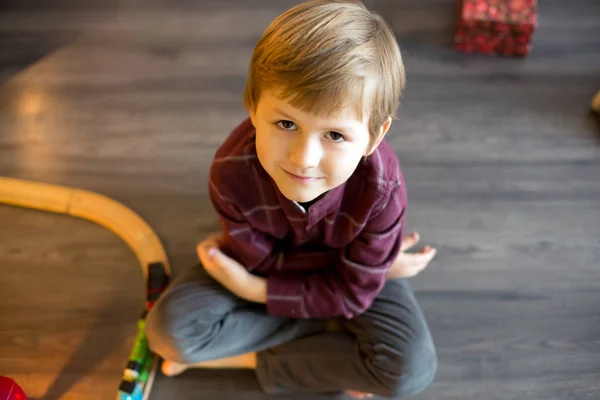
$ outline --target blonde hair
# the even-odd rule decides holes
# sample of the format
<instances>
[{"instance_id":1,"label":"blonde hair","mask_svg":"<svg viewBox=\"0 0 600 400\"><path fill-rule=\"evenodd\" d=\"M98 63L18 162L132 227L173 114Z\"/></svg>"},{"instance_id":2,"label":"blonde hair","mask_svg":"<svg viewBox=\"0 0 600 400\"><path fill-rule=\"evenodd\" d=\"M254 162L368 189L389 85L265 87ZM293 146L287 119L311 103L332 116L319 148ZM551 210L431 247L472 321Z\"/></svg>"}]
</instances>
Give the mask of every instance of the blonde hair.
<instances>
[{"instance_id":1,"label":"blonde hair","mask_svg":"<svg viewBox=\"0 0 600 400\"><path fill-rule=\"evenodd\" d=\"M367 105L369 112L369 130L372 141L382 125L389 118L396 119L395 115L405 83L405 72L400 49L393 33L381 16L369 10L359 1L311 0L302 3L290 9L274 20L266 30L256 46L251 60L249 74L244 93L244 104L247 110L255 111L262 91L273 88L282 89L281 98L289 100L291 105L311 113L328 116L349 106L354 108L360 121L366 112L362 108Z\"/></svg>"}]
</instances>

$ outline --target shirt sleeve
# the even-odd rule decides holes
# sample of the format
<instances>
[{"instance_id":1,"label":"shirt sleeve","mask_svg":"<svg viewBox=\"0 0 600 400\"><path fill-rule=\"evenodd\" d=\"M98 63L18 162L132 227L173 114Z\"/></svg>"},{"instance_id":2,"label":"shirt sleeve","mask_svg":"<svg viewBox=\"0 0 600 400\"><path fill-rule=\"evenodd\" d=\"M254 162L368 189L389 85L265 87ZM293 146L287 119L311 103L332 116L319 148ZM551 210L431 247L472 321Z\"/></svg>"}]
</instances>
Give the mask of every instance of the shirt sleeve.
<instances>
[{"instance_id":1,"label":"shirt sleeve","mask_svg":"<svg viewBox=\"0 0 600 400\"><path fill-rule=\"evenodd\" d=\"M225 187L211 180L209 188L209 193L211 201L219 216L220 223L228 245L228 255L235 259L250 271L260 268L270 269L276 262L281 262L282 258L277 248L277 241L271 236L257 230L249 223Z\"/></svg>"},{"instance_id":2,"label":"shirt sleeve","mask_svg":"<svg viewBox=\"0 0 600 400\"><path fill-rule=\"evenodd\" d=\"M340 316L351 319L368 309L385 284L388 272L399 252L402 238L406 205L403 187L397 187L391 194L388 200L376 215L372 216L361 233L343 251L335 268L324 273L303 274L278 272L268 278L268 287L267 306L269 314L279 316L314 318L326 318Z\"/></svg>"}]
</instances>

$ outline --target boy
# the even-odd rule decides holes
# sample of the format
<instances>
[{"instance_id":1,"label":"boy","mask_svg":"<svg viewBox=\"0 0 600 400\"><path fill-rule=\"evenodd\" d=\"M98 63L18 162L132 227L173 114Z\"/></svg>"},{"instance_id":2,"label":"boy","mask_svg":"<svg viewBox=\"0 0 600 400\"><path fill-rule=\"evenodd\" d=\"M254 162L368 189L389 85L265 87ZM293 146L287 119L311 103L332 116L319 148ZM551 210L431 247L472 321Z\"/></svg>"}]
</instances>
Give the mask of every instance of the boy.
<instances>
[{"instance_id":1,"label":"boy","mask_svg":"<svg viewBox=\"0 0 600 400\"><path fill-rule=\"evenodd\" d=\"M395 37L381 18L356 1L308 1L291 9L272 22L255 48L245 93L245 104L251 116L234 130L216 154L210 172L210 195L221 221L223 232L206 240L197 248L201 263L177 278L148 315L148 337L152 350L164 358L163 373L174 376L193 364L198 367L254 367L261 386L267 393L347 391L357 397L376 395L395 398L419 392L432 382L438 361L427 323L405 279L423 269L436 253L429 247L414 255L402 252L419 240L414 234L402 242L406 205L405 184L394 152L383 139L391 124L404 84L404 68ZM329 329L329 321L336 321L342 329Z\"/></svg>"}]
</instances>

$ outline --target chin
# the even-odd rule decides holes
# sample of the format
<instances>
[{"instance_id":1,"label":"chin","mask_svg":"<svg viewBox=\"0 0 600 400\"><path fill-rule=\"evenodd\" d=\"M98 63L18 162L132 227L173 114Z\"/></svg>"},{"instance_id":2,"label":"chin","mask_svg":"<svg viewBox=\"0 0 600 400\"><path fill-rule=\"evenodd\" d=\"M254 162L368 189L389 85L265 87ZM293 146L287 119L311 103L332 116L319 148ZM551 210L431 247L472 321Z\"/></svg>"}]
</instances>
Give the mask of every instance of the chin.
<instances>
[{"instance_id":1,"label":"chin","mask_svg":"<svg viewBox=\"0 0 600 400\"><path fill-rule=\"evenodd\" d=\"M301 193L299 193L296 191L280 190L283 195L289 200L291 201L302 202L308 202L315 198L317 196L312 196Z\"/></svg>"},{"instance_id":2,"label":"chin","mask_svg":"<svg viewBox=\"0 0 600 400\"><path fill-rule=\"evenodd\" d=\"M280 191L283 195L285 197L289 200L299 202L308 202L318 197L321 194L314 191L306 191L296 190L288 188L282 187L278 185Z\"/></svg>"}]
</instances>

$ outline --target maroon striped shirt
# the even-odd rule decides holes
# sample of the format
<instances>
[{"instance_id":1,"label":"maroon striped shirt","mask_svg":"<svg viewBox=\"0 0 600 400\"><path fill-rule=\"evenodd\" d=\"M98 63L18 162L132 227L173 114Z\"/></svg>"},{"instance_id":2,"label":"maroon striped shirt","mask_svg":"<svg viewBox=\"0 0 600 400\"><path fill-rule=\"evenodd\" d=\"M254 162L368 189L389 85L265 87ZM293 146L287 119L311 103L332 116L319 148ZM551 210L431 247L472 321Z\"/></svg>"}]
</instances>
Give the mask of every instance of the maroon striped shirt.
<instances>
[{"instance_id":1,"label":"maroon striped shirt","mask_svg":"<svg viewBox=\"0 0 600 400\"><path fill-rule=\"evenodd\" d=\"M255 129L247 118L235 129L218 150L210 170L209 194L218 214L228 242L226 252L253 273L267 278L267 311L272 315L299 318L322 318L338 316L353 318L366 310L383 287L388 270L399 252L407 200L404 181L396 155L385 139L372 155L359 164L352 176L343 184L331 190L306 210L299 204L284 197L258 160L255 145Z\"/></svg>"}]
</instances>

